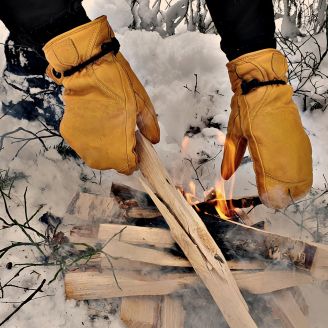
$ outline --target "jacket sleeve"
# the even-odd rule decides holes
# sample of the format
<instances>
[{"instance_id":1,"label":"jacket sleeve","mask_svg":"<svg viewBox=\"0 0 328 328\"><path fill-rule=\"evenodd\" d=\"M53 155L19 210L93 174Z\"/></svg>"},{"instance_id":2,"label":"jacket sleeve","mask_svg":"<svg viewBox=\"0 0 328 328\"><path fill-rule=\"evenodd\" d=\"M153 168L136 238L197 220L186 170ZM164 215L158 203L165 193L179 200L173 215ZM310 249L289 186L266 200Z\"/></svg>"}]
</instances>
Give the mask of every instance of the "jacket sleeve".
<instances>
[{"instance_id":1,"label":"jacket sleeve","mask_svg":"<svg viewBox=\"0 0 328 328\"><path fill-rule=\"evenodd\" d=\"M255 51L267 48L276 48L274 14L272 0L206 0L207 5L217 30L221 37L221 48L226 54L229 60L234 59L244 54Z\"/></svg>"},{"instance_id":2,"label":"jacket sleeve","mask_svg":"<svg viewBox=\"0 0 328 328\"><path fill-rule=\"evenodd\" d=\"M49 40L55 36L89 21L89 20L82 6L82 0L2 0L1 5L0 18L9 30L13 39L18 43L36 48L40 48Z\"/></svg>"}]
</instances>

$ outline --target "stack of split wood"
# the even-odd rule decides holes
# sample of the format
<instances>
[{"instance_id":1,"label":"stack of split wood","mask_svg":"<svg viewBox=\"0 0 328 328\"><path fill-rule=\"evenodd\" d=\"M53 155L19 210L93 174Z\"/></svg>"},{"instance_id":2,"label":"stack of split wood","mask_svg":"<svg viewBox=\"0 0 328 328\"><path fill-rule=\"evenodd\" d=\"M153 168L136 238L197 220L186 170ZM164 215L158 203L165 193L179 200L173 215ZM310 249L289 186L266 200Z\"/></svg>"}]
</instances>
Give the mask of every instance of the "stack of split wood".
<instances>
[{"instance_id":1,"label":"stack of split wood","mask_svg":"<svg viewBox=\"0 0 328 328\"><path fill-rule=\"evenodd\" d=\"M66 296L71 299L84 300L122 297L121 310L121 318L127 327L160 327L177 328L184 327L185 313L180 295L187 289L198 287L207 288L229 326L235 328L257 327L241 292L261 295L283 327L305 328L310 326L307 320L307 305L298 287L319 280L328 280L328 246L309 243L270 233L256 227L252 221L240 210L235 212L242 222L224 221L205 214L200 218L175 187L150 144L139 136L138 145L141 171L144 177L141 181L147 194L125 186L113 185L111 196L106 197L82 193L76 195L69 206L67 213L66 222L71 218L80 220L81 224L70 230L70 242L93 245L100 244L104 245L103 252L91 259L88 263L65 274Z\"/></svg>"}]
</instances>

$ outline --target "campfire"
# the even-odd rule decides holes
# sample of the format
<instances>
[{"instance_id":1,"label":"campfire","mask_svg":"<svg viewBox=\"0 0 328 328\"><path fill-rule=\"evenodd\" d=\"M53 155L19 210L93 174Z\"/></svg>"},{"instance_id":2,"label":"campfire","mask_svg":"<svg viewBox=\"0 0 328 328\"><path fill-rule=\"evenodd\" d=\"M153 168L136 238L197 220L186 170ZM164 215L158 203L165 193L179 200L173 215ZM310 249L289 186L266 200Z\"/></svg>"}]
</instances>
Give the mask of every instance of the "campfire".
<instances>
[{"instance_id":1,"label":"campfire","mask_svg":"<svg viewBox=\"0 0 328 328\"><path fill-rule=\"evenodd\" d=\"M107 197L78 192L67 209L67 221L71 215L82 223L70 230L69 239L74 243L95 245L104 244L103 253L86 261L77 264L75 268L65 275L66 298L81 300L122 297L120 316L127 327L184 327L186 313L181 300L177 294L182 290L199 286L207 288L230 327L258 327L241 292L257 295L272 295L264 300L282 327L308 328L306 301L298 290L298 286L328 279L328 250L327 246L302 241L267 232L263 221L254 222L242 209L262 204L258 197L225 200L223 190L217 187L202 203L191 194L182 193L174 185L150 144L139 135L138 150L140 158L141 182L145 191L137 190L124 185L112 184L111 196Z\"/></svg>"}]
</instances>

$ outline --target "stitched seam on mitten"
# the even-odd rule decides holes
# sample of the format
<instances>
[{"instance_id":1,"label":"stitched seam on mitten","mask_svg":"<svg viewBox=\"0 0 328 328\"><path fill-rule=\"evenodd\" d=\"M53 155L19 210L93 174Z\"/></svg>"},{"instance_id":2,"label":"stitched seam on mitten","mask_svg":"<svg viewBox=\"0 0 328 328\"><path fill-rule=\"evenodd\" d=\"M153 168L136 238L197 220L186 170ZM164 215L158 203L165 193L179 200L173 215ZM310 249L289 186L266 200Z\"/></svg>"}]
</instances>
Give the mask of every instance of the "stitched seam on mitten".
<instances>
[{"instance_id":1,"label":"stitched seam on mitten","mask_svg":"<svg viewBox=\"0 0 328 328\"><path fill-rule=\"evenodd\" d=\"M246 109L249 126L249 130L250 134L255 146L257 154L257 158L259 159L261 167L259 168L261 169L264 180L263 183L264 184L263 187L265 191L265 193L268 193L268 190L265 178L265 171L263 162L259 149L258 144L255 137L253 133L252 126L252 120L250 119L249 112L249 107L248 103L245 98ZM251 150L251 147L249 147L249 150L251 154L251 156L254 160L254 157ZM267 92L263 93L266 94L266 93ZM247 96L242 96L245 97ZM263 99L265 98L264 96ZM256 116L255 114L254 117Z\"/></svg>"},{"instance_id":2,"label":"stitched seam on mitten","mask_svg":"<svg viewBox=\"0 0 328 328\"><path fill-rule=\"evenodd\" d=\"M48 42L44 48L44 52L45 52L51 47L59 41L63 40L65 38L69 37L73 34L75 34L86 29L90 29L99 24L101 20L99 18L99 21L93 21L94 24L90 24L90 23L86 26L84 25L77 27L72 30L68 31L64 33L60 36L56 37Z\"/></svg>"},{"instance_id":3,"label":"stitched seam on mitten","mask_svg":"<svg viewBox=\"0 0 328 328\"><path fill-rule=\"evenodd\" d=\"M250 123L252 123L257 115L258 113L261 109L266 100L270 95L273 89L272 90L272 86L263 86L265 87L261 87L264 92L262 97L258 102L255 110L253 110L252 119L250 119ZM243 95L246 105L247 103L247 108L251 108L250 107L247 101L247 95L245 95L244 97ZM257 90L256 90L252 92L257 92Z\"/></svg>"},{"instance_id":4,"label":"stitched seam on mitten","mask_svg":"<svg viewBox=\"0 0 328 328\"><path fill-rule=\"evenodd\" d=\"M88 59L91 55L94 48L97 40L99 37L99 33L101 25L102 24L98 24L94 27L96 27L93 32L88 44L86 54L86 59Z\"/></svg>"},{"instance_id":5,"label":"stitched seam on mitten","mask_svg":"<svg viewBox=\"0 0 328 328\"><path fill-rule=\"evenodd\" d=\"M127 167L127 171L129 171L130 172L133 167L137 165L136 160L137 155L136 155L135 151L136 141L135 135L134 134L132 152L135 158L135 160L134 164L130 163L128 152L128 134L129 134L127 130L128 115L129 115L127 108L127 103L126 101L127 97L126 90L124 86L122 75L122 70L126 76L127 75L124 69L120 64L115 58L113 58L115 63L118 67L119 68L118 70L119 72L121 85L123 86L124 95L125 95L124 99L125 109L125 148ZM133 92L133 90L129 76L127 76L131 88ZM136 103L135 106L137 106Z\"/></svg>"},{"instance_id":6,"label":"stitched seam on mitten","mask_svg":"<svg viewBox=\"0 0 328 328\"><path fill-rule=\"evenodd\" d=\"M151 117L153 122L151 123L155 126L157 126L157 118L153 110L149 108L146 101L136 92L135 91L136 97L139 97L142 101L144 105L142 110L141 108L141 111L145 110L147 113L147 115ZM142 118L143 117L140 113L140 117L143 125L144 127L145 125Z\"/></svg>"},{"instance_id":7,"label":"stitched seam on mitten","mask_svg":"<svg viewBox=\"0 0 328 328\"><path fill-rule=\"evenodd\" d=\"M144 105L142 109L140 109L140 113L137 113L137 118L142 126L142 128L146 127L146 125L144 122L143 117L141 113L144 110L146 110L148 115L149 114L150 114L152 118L153 122L152 123L156 128L158 130L157 118L156 117L155 113L149 109L143 97L140 96L138 92L136 92L136 91L133 86L134 86L133 82L127 70L130 69L132 72L132 69L129 64L127 61L128 67L127 69L124 65L121 65L122 68L125 72L129 80L134 93L136 104L137 107L138 102L136 98L138 97L142 100L143 104ZM159 133L159 131L156 131L157 132ZM136 79L138 78L136 77L135 77Z\"/></svg>"},{"instance_id":8,"label":"stitched seam on mitten","mask_svg":"<svg viewBox=\"0 0 328 328\"><path fill-rule=\"evenodd\" d=\"M92 76L96 82L99 87L108 95L118 102L120 102L124 101L121 97L108 88L106 84L97 76L95 68L95 64L92 64L90 68L91 71L92 69ZM114 62L114 63L119 72L119 63L115 61ZM122 79L121 80L122 82Z\"/></svg>"},{"instance_id":9,"label":"stitched seam on mitten","mask_svg":"<svg viewBox=\"0 0 328 328\"><path fill-rule=\"evenodd\" d=\"M282 180L275 178L271 175L267 173L265 173L265 176L272 180L285 184L295 184L304 183L308 181L308 179L306 179L298 181L290 181Z\"/></svg>"},{"instance_id":10,"label":"stitched seam on mitten","mask_svg":"<svg viewBox=\"0 0 328 328\"><path fill-rule=\"evenodd\" d=\"M253 60L263 56L263 53L270 52L273 54L275 53L278 54L282 55L280 51L272 48L272 49L269 50L265 49L258 51L249 55L244 55L244 57L236 60L235 62L233 61L229 64L233 65L232 64L236 65L242 62L246 62L250 60L253 61Z\"/></svg>"}]
</instances>

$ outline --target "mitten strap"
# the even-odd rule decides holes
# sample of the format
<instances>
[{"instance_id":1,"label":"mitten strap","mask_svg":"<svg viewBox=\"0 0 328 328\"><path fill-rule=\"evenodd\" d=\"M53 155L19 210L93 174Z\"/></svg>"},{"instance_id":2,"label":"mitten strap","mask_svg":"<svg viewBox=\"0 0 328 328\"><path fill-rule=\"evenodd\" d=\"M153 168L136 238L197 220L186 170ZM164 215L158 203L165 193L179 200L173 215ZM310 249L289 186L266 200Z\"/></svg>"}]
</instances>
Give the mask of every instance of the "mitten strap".
<instances>
[{"instance_id":1,"label":"mitten strap","mask_svg":"<svg viewBox=\"0 0 328 328\"><path fill-rule=\"evenodd\" d=\"M286 85L286 82L282 80L274 80L264 81L260 81L256 79L252 79L254 80L248 81L243 80L241 84L242 94L243 95L245 95L252 91L253 89L264 86L273 85Z\"/></svg>"},{"instance_id":2,"label":"mitten strap","mask_svg":"<svg viewBox=\"0 0 328 328\"><path fill-rule=\"evenodd\" d=\"M111 40L111 41L103 43L101 46L101 51L97 54L91 57L87 60L67 70L62 73L58 72L54 69L52 71L55 77L59 79L63 76L66 77L70 76L79 71L83 69L87 66L106 55L111 52L115 55L117 54L120 48L120 44L118 40L114 37Z\"/></svg>"}]
</instances>

